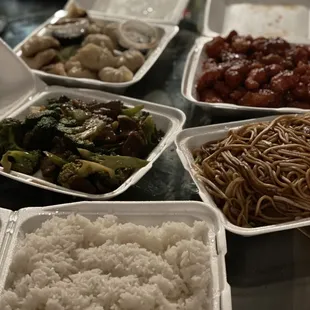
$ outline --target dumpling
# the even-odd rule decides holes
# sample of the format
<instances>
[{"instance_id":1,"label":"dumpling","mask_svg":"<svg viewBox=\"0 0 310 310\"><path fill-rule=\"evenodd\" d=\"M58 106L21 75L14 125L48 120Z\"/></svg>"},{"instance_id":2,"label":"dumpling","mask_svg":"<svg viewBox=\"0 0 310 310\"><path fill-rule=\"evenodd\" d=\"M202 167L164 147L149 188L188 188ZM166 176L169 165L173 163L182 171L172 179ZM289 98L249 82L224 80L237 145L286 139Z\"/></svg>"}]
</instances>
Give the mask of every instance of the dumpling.
<instances>
[{"instance_id":1,"label":"dumpling","mask_svg":"<svg viewBox=\"0 0 310 310\"><path fill-rule=\"evenodd\" d=\"M84 46L90 43L92 43L99 46L103 48L107 48L111 51L115 50L114 49L114 44L110 38L107 35L103 34L89 34L84 40L82 44L82 46Z\"/></svg>"},{"instance_id":2,"label":"dumpling","mask_svg":"<svg viewBox=\"0 0 310 310\"><path fill-rule=\"evenodd\" d=\"M90 34L102 34L106 33L104 31L105 27L104 25L100 25L97 23L92 23L88 26L87 31L87 33Z\"/></svg>"},{"instance_id":3,"label":"dumpling","mask_svg":"<svg viewBox=\"0 0 310 310\"><path fill-rule=\"evenodd\" d=\"M119 23L115 22L111 22L107 24L104 29L104 34L105 34L113 41L115 46L118 44L119 38L118 30L119 26Z\"/></svg>"},{"instance_id":4,"label":"dumpling","mask_svg":"<svg viewBox=\"0 0 310 310\"><path fill-rule=\"evenodd\" d=\"M42 70L48 73L54 74L62 76L67 76L64 65L64 64L60 62L58 63L49 65L42 68Z\"/></svg>"},{"instance_id":5,"label":"dumpling","mask_svg":"<svg viewBox=\"0 0 310 310\"><path fill-rule=\"evenodd\" d=\"M79 49L76 55L77 58L85 68L95 71L99 71L101 69L105 67L114 67L116 62L116 60L114 56L109 49L105 48L102 48L94 44L90 43Z\"/></svg>"},{"instance_id":6,"label":"dumpling","mask_svg":"<svg viewBox=\"0 0 310 310\"><path fill-rule=\"evenodd\" d=\"M21 57L31 69L35 69L37 70L51 63L53 59L57 56L57 52L53 49L48 49L46 50L38 53L33 57L25 57L23 54Z\"/></svg>"},{"instance_id":7,"label":"dumpling","mask_svg":"<svg viewBox=\"0 0 310 310\"><path fill-rule=\"evenodd\" d=\"M32 36L26 43L25 42L21 48L22 52L25 57L31 57L40 52L51 48L56 48L60 47L60 45L59 41L52 37L46 36Z\"/></svg>"},{"instance_id":8,"label":"dumpling","mask_svg":"<svg viewBox=\"0 0 310 310\"><path fill-rule=\"evenodd\" d=\"M133 74L127 67L123 66L121 66L121 67L117 69L110 67L103 68L103 69L99 71L98 75L100 79L101 80L107 82L115 82L113 83L127 82L132 80L134 75Z\"/></svg>"},{"instance_id":9,"label":"dumpling","mask_svg":"<svg viewBox=\"0 0 310 310\"><path fill-rule=\"evenodd\" d=\"M97 79L97 75L93 72L83 67L80 62L76 61L74 65L67 71L67 75L71 77L80 78Z\"/></svg>"},{"instance_id":10,"label":"dumpling","mask_svg":"<svg viewBox=\"0 0 310 310\"><path fill-rule=\"evenodd\" d=\"M142 53L137 50L130 49L122 53L122 55L118 57L117 58L116 66L118 67L125 66L133 72L135 72L144 64L145 60L145 59Z\"/></svg>"},{"instance_id":11,"label":"dumpling","mask_svg":"<svg viewBox=\"0 0 310 310\"><path fill-rule=\"evenodd\" d=\"M76 55L74 56L72 56L69 60L65 62L64 66L66 71L70 70L70 69L76 65L78 64L76 63L80 64L80 63L77 59Z\"/></svg>"}]
</instances>

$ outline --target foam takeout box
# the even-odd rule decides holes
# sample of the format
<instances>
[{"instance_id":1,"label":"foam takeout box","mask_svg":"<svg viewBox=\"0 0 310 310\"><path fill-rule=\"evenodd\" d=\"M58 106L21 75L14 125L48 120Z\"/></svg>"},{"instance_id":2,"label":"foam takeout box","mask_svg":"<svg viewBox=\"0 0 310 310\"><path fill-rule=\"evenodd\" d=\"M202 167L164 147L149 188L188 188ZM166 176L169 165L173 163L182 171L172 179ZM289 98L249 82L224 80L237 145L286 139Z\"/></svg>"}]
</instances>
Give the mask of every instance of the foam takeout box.
<instances>
[{"instance_id":1,"label":"foam takeout box","mask_svg":"<svg viewBox=\"0 0 310 310\"><path fill-rule=\"evenodd\" d=\"M206 143L220 140L226 137L229 131L240 128L242 126L255 123L268 122L276 118L278 116L267 116L269 117L258 118L219 124L190 128L182 130L177 136L175 141L178 155L185 169L188 171L197 187L199 195L205 203L207 208L212 208L217 214L225 228L233 233L244 236L252 236L270 233L280 231L309 226L310 222L310 218L296 218L296 220L282 223L250 228L240 227L230 222L228 218L224 214L217 205L213 198L209 193L195 167L195 161L192 152L195 149Z\"/></svg>"},{"instance_id":2,"label":"foam takeout box","mask_svg":"<svg viewBox=\"0 0 310 310\"><path fill-rule=\"evenodd\" d=\"M115 22L121 22L126 20L135 19L144 21L157 28L160 38L158 45L150 51L144 64L135 74L131 81L119 83L104 82L104 81L80 78L66 77L56 75L37 70L33 70L36 75L43 79L46 83L72 87L92 88L96 89L107 90L114 92L121 93L128 87L140 81L155 63L173 37L180 31L177 25L182 17L184 10L188 4L188 0L171 0L167 1L163 0L144 1L140 0L102 0L98 1L94 0L79 0L73 1L69 0L64 9L57 12L50 18L36 29L19 44L14 49L17 54L21 56L21 47L31 36L36 35L40 36L46 34L46 25L55 23L67 14L66 10L71 3L75 3L88 11L93 20L100 23L104 21Z\"/></svg>"},{"instance_id":3,"label":"foam takeout box","mask_svg":"<svg viewBox=\"0 0 310 310\"><path fill-rule=\"evenodd\" d=\"M245 115L251 117L255 117L278 114L291 113L301 113L307 110L296 108L266 108L239 106L235 104L225 103L213 103L200 101L197 97L196 86L197 81L203 73L202 68L203 64L207 58L204 47L210 41L216 36L226 36L230 31L235 30L243 35L264 36L280 36L292 43L309 44L310 40L308 25L309 19L310 2L303 0L271 0L263 0L259 1L255 0L207 0L205 6L204 18L201 32L202 36L197 38L187 57L182 80L181 91L183 96L192 103L202 108L220 116L236 116Z\"/></svg>"},{"instance_id":4,"label":"foam takeout box","mask_svg":"<svg viewBox=\"0 0 310 310\"><path fill-rule=\"evenodd\" d=\"M225 231L214 211L206 208L202 202L186 201L171 202L167 201L156 202L83 202L68 204L45 207L24 208L17 212L13 212L0 208L0 235L4 236L0 240L0 294L3 291L13 257L21 237L24 237L26 233L31 233L41 226L43 222L55 216L64 218L73 213L81 215L91 220L110 214L117 216L121 222L130 222L139 225L151 226L160 225L166 221L182 222L191 226L195 221L204 221L207 223L209 230L206 236L205 241L210 245L210 273L211 271L209 294L208 299L209 301L207 310L232 310L230 287L227 282L225 262L225 257L227 250L226 244Z\"/></svg>"},{"instance_id":5,"label":"foam takeout box","mask_svg":"<svg viewBox=\"0 0 310 310\"><path fill-rule=\"evenodd\" d=\"M59 193L92 199L97 199L104 200L112 198L120 194L139 181L151 168L154 162L173 141L176 134L181 130L185 120L185 115L181 110L174 108L118 95L94 90L68 88L56 86L48 86L34 75L28 68L0 38L0 64L4 73L1 77L0 86L0 120L8 117L12 117L22 119L28 114L30 106L41 105L49 98L65 95L71 98L78 98L86 100L101 100L105 101L112 100L122 100L127 106L144 105L144 109L152 115L155 123L159 129L163 130L166 134L159 144L149 155L147 159L149 162L146 166L136 172L119 187L115 191L104 194L95 195L69 190L55 184L45 181L40 174L31 176L16 172L6 173L0 167L0 175L4 176L23 183Z\"/></svg>"}]
</instances>

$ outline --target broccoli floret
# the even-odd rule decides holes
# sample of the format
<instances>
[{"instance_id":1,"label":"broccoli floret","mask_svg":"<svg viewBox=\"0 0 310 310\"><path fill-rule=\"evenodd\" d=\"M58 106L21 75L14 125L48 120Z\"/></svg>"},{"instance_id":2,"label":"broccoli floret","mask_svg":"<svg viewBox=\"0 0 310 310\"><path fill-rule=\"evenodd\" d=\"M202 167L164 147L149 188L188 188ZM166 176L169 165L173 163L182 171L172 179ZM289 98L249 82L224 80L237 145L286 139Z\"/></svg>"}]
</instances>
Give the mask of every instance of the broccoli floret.
<instances>
[{"instance_id":1,"label":"broccoli floret","mask_svg":"<svg viewBox=\"0 0 310 310\"><path fill-rule=\"evenodd\" d=\"M38 149L45 150L50 149L51 145L51 142L55 135L56 134L58 121L54 118L50 116L48 117L42 117L33 128L33 129L27 132L24 138L23 143L25 148L31 150Z\"/></svg>"},{"instance_id":2,"label":"broccoli floret","mask_svg":"<svg viewBox=\"0 0 310 310\"><path fill-rule=\"evenodd\" d=\"M94 141L97 137L101 135L104 130L106 126L106 122L98 118L95 117L85 120L84 125L73 127L66 126L62 123L58 124L57 130L63 134L73 142L76 147L89 148L94 148L95 146Z\"/></svg>"},{"instance_id":3,"label":"broccoli floret","mask_svg":"<svg viewBox=\"0 0 310 310\"><path fill-rule=\"evenodd\" d=\"M17 145L21 142L23 135L23 128L22 124L19 120L11 119L6 119L0 122L0 156L2 156L6 151L11 150L23 150Z\"/></svg>"},{"instance_id":4,"label":"broccoli floret","mask_svg":"<svg viewBox=\"0 0 310 310\"><path fill-rule=\"evenodd\" d=\"M100 164L110 168L114 170L125 168L126 169L139 169L147 165L148 161L133 157L125 156L112 156L97 154L84 149L78 149L79 152L82 158L99 163Z\"/></svg>"},{"instance_id":5,"label":"broccoli floret","mask_svg":"<svg viewBox=\"0 0 310 310\"><path fill-rule=\"evenodd\" d=\"M39 164L41 155L42 154L38 151L25 152L23 151L15 150L13 151L9 151L5 153L2 157L1 161L1 165L3 166L4 171L9 173L12 170L30 175L34 174L38 169Z\"/></svg>"},{"instance_id":6,"label":"broccoli floret","mask_svg":"<svg viewBox=\"0 0 310 310\"><path fill-rule=\"evenodd\" d=\"M55 111L51 110L43 110L41 111L29 114L24 121L24 125L28 128L26 129L32 129L37 123L41 121L42 118L51 117L55 119L55 120L59 120L60 118L60 114Z\"/></svg>"},{"instance_id":7,"label":"broccoli floret","mask_svg":"<svg viewBox=\"0 0 310 310\"><path fill-rule=\"evenodd\" d=\"M109 168L94 162L82 160L76 160L75 162L71 162L64 165L61 170L58 176L57 180L59 184L69 189L78 190L86 192L96 192L96 189L87 178L91 175L98 172L107 173L112 179L114 176L114 171Z\"/></svg>"}]
</instances>

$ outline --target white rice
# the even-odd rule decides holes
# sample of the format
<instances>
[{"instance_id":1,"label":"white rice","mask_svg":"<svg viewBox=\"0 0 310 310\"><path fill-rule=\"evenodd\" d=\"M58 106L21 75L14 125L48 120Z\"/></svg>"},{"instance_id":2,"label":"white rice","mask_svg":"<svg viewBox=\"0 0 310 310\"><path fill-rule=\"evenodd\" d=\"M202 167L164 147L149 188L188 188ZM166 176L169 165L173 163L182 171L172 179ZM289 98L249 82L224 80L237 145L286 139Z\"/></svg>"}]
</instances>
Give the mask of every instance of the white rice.
<instances>
[{"instance_id":1,"label":"white rice","mask_svg":"<svg viewBox=\"0 0 310 310\"><path fill-rule=\"evenodd\" d=\"M33 233L26 235L19 245L12 262L6 288L0 299L0 310L118 310L122 309L139 310L175 310L179 309L198 310L207 310L210 303L210 247L206 242L208 230L205 222L195 222L192 228L184 223L168 222L158 227L146 227L130 223L120 224L116 216L106 216L93 222L81 215L71 215L66 218L55 217L47 221Z\"/></svg>"}]
</instances>

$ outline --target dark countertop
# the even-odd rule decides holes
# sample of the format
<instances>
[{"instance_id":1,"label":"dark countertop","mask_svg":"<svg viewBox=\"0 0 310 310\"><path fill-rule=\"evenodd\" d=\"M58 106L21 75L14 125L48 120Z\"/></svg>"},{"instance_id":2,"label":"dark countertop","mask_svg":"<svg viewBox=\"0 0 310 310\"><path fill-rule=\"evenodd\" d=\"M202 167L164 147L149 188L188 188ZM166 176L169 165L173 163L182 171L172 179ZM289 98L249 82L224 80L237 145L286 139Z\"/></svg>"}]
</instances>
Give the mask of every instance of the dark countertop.
<instances>
[{"instance_id":1,"label":"dark countertop","mask_svg":"<svg viewBox=\"0 0 310 310\"><path fill-rule=\"evenodd\" d=\"M233 305L233 310L303 310L310 309L310 263L309 239L297 230L288 231L247 238L227 233L228 253L226 258L228 277L228 281L232 287ZM187 54L198 35L196 21L200 18L203 11L204 1L192 0L189 7L189 16L181 22L179 34L171 42L158 61L141 82L127 90L125 95L148 100L180 108L186 113L187 118L186 127L190 127L226 121L230 119L213 117L185 100L180 93L180 88L183 70ZM122 195L118 196L115 200L200 200L196 188L189 175L184 170L172 144L157 161L151 171L139 182ZM0 0L0 14L8 17L8 24L2 36L12 48L56 11L64 6L65 0L42 1L36 0ZM57 194L25 185L0 177L0 206L14 210L29 206L41 206L76 201L76 198Z\"/></svg>"}]
</instances>

